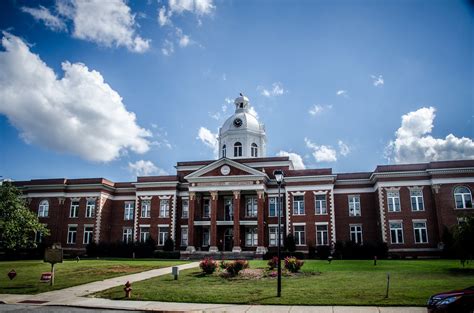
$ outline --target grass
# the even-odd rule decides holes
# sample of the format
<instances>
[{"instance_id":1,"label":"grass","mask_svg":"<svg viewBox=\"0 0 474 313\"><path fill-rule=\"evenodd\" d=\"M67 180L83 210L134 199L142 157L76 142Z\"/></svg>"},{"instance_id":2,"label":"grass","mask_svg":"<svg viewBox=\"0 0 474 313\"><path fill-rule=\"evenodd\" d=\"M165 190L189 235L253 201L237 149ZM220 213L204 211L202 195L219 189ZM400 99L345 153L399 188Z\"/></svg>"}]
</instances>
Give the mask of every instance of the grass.
<instances>
[{"instance_id":1,"label":"grass","mask_svg":"<svg viewBox=\"0 0 474 313\"><path fill-rule=\"evenodd\" d=\"M105 279L144 271L159 268L186 263L185 261L172 260L168 261L164 260L148 259L111 259L91 260L85 259L78 262L70 260L55 265L55 285L51 287L48 283L40 283L41 273L50 271L51 267L49 263L45 263L41 260L16 261L0 262L0 293L17 294L34 294L78 285ZM13 269L17 272L17 277L10 281L6 274Z\"/></svg>"},{"instance_id":2,"label":"grass","mask_svg":"<svg viewBox=\"0 0 474 313\"><path fill-rule=\"evenodd\" d=\"M379 260L376 267L372 261L341 261L335 260L329 265L327 261L307 260L301 270L309 275L282 278L282 298L276 298L276 278L263 278L254 280L238 278L232 279L225 279L216 274L209 276L201 275L199 269L190 269L180 273L179 280L174 281L170 274L133 284L132 299L179 302L214 303L312 305L381 305L424 306L430 295L443 291L463 288L474 285L474 268L472 264L463 269L459 266L459 261L451 260ZM113 288L97 294L99 296L114 299L123 299L124 294L121 288ZM266 261L250 261L250 268L266 268ZM390 285L389 298L385 299L387 276L390 272Z\"/></svg>"}]
</instances>

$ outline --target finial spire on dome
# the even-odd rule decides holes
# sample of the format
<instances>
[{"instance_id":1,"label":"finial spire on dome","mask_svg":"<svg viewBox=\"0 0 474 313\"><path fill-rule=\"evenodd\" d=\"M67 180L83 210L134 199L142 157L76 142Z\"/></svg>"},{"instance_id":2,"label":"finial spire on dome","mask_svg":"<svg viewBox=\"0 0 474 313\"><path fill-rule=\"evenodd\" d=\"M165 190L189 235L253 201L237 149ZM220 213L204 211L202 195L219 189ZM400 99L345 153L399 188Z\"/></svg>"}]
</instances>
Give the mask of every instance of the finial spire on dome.
<instances>
[{"instance_id":1,"label":"finial spire on dome","mask_svg":"<svg viewBox=\"0 0 474 313\"><path fill-rule=\"evenodd\" d=\"M240 96L235 99L234 103L236 107L236 112L248 110L249 100L241 91L239 94Z\"/></svg>"}]
</instances>

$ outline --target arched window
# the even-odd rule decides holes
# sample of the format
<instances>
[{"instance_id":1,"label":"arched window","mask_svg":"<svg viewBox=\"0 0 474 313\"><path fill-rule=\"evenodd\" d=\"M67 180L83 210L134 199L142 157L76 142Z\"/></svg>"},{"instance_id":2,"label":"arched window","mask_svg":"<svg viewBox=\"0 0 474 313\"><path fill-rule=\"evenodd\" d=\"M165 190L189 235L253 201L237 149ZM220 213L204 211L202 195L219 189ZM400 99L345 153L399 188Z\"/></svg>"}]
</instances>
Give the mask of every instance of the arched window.
<instances>
[{"instance_id":1,"label":"arched window","mask_svg":"<svg viewBox=\"0 0 474 313\"><path fill-rule=\"evenodd\" d=\"M459 186L454 189L454 196L455 200L456 208L472 208L472 196L470 191L467 187L461 186Z\"/></svg>"},{"instance_id":2,"label":"arched window","mask_svg":"<svg viewBox=\"0 0 474 313\"><path fill-rule=\"evenodd\" d=\"M222 157L226 157L226 146L225 143L222 147Z\"/></svg>"},{"instance_id":3,"label":"arched window","mask_svg":"<svg viewBox=\"0 0 474 313\"><path fill-rule=\"evenodd\" d=\"M236 142L234 145L234 157L241 157L242 155L242 144L240 142Z\"/></svg>"},{"instance_id":4,"label":"arched window","mask_svg":"<svg viewBox=\"0 0 474 313\"><path fill-rule=\"evenodd\" d=\"M49 211L49 204L48 200L42 200L39 205L38 216L41 217L48 217Z\"/></svg>"},{"instance_id":5,"label":"arched window","mask_svg":"<svg viewBox=\"0 0 474 313\"><path fill-rule=\"evenodd\" d=\"M252 142L251 149L251 156L254 157L258 157L258 148L257 144L253 143Z\"/></svg>"}]
</instances>

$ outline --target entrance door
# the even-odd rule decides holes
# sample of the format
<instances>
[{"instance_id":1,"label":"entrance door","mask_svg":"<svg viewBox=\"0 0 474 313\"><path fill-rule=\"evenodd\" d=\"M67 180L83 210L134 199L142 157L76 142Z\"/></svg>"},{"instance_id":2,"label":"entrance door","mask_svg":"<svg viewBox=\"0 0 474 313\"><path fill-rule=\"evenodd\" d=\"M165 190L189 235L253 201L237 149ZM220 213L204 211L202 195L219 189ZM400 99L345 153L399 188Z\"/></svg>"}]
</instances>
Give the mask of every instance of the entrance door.
<instances>
[{"instance_id":1,"label":"entrance door","mask_svg":"<svg viewBox=\"0 0 474 313\"><path fill-rule=\"evenodd\" d=\"M224 233L224 244L223 251L232 251L233 245L233 228L227 228Z\"/></svg>"}]
</instances>

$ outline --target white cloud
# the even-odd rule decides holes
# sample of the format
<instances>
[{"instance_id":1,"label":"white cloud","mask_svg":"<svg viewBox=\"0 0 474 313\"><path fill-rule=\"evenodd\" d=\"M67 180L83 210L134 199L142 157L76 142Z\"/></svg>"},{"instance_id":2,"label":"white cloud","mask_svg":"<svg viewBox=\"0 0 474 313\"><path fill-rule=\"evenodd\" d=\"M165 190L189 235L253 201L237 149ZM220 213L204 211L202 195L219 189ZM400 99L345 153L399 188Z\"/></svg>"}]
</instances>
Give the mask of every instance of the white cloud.
<instances>
[{"instance_id":1,"label":"white cloud","mask_svg":"<svg viewBox=\"0 0 474 313\"><path fill-rule=\"evenodd\" d=\"M172 55L174 52L174 44L170 41L166 39L163 43L161 50L163 55L168 56Z\"/></svg>"},{"instance_id":2,"label":"white cloud","mask_svg":"<svg viewBox=\"0 0 474 313\"><path fill-rule=\"evenodd\" d=\"M176 28L176 33L178 40L179 46L181 47L185 47L189 45L191 41L190 40L189 36L184 34L182 30L180 28Z\"/></svg>"},{"instance_id":3,"label":"white cloud","mask_svg":"<svg viewBox=\"0 0 474 313\"><path fill-rule=\"evenodd\" d=\"M220 112L214 112L216 113L209 112L209 116L213 119L218 120L222 119L220 118L222 117Z\"/></svg>"},{"instance_id":4,"label":"white cloud","mask_svg":"<svg viewBox=\"0 0 474 313\"><path fill-rule=\"evenodd\" d=\"M46 25L51 28L51 25L56 25L61 30L66 20L72 20L73 24L73 37L84 40L89 41L108 47L126 47L131 51L139 53L143 53L149 49L151 40L143 38L135 32L138 26L135 20L135 15L131 13L130 7L122 0L71 0L69 1L57 1L56 9L61 18L57 16L53 16L48 10L40 6L40 9L28 8L23 8L23 11L33 15L37 19L41 16Z\"/></svg>"},{"instance_id":5,"label":"white cloud","mask_svg":"<svg viewBox=\"0 0 474 313\"><path fill-rule=\"evenodd\" d=\"M282 150L277 153L277 156L288 156L289 158L293 163L295 170L304 169L307 167L304 164L302 157L299 154L285 151Z\"/></svg>"},{"instance_id":6,"label":"white cloud","mask_svg":"<svg viewBox=\"0 0 474 313\"><path fill-rule=\"evenodd\" d=\"M172 14L171 11L167 10L165 6L164 6L160 8L158 14L158 21L160 25L160 26L171 25L171 19L170 19Z\"/></svg>"},{"instance_id":7,"label":"white cloud","mask_svg":"<svg viewBox=\"0 0 474 313\"><path fill-rule=\"evenodd\" d=\"M389 160L398 163L407 163L426 162L444 160L467 159L474 159L474 140L464 137L460 138L451 134L447 135L445 139L435 138L430 135L434 125L433 124L435 117L435 107L423 107L416 111L410 112L402 116L402 120L401 127L395 132L395 140L393 140L386 146L385 155Z\"/></svg>"},{"instance_id":8,"label":"white cloud","mask_svg":"<svg viewBox=\"0 0 474 313\"><path fill-rule=\"evenodd\" d=\"M332 109L332 105L324 105L326 106L318 105L313 105L308 111L309 114L313 116L315 116L321 114L323 111Z\"/></svg>"},{"instance_id":9,"label":"white cloud","mask_svg":"<svg viewBox=\"0 0 474 313\"><path fill-rule=\"evenodd\" d=\"M337 96L341 96L345 98L348 98L348 94L347 90L338 90L336 93Z\"/></svg>"},{"instance_id":10,"label":"white cloud","mask_svg":"<svg viewBox=\"0 0 474 313\"><path fill-rule=\"evenodd\" d=\"M333 162L337 161L337 157L336 152L331 146L319 145L312 143L309 139L305 138L305 142L307 147L312 150L312 154L316 161L319 162Z\"/></svg>"},{"instance_id":11,"label":"white cloud","mask_svg":"<svg viewBox=\"0 0 474 313\"><path fill-rule=\"evenodd\" d=\"M383 86L384 84L384 80L382 75L377 75L379 76L374 75L369 76L373 79L373 85L377 87L378 86Z\"/></svg>"},{"instance_id":12,"label":"white cloud","mask_svg":"<svg viewBox=\"0 0 474 313\"><path fill-rule=\"evenodd\" d=\"M185 12L190 12L195 14L199 16L211 14L215 8L215 5L213 4L213 0L169 0L169 8L171 12L179 14Z\"/></svg>"},{"instance_id":13,"label":"white cloud","mask_svg":"<svg viewBox=\"0 0 474 313\"><path fill-rule=\"evenodd\" d=\"M160 168L159 168L152 162L150 161L140 160L133 163L129 162L128 165L128 170L136 176L162 175L168 175L168 173L164 170Z\"/></svg>"},{"instance_id":14,"label":"white cloud","mask_svg":"<svg viewBox=\"0 0 474 313\"><path fill-rule=\"evenodd\" d=\"M21 10L26 13L32 15L35 20L43 22L45 25L47 27L54 31L65 31L67 28L65 23L62 19L57 16L53 15L48 9L40 5L39 8L22 7Z\"/></svg>"},{"instance_id":15,"label":"white cloud","mask_svg":"<svg viewBox=\"0 0 474 313\"><path fill-rule=\"evenodd\" d=\"M107 162L117 158L122 153L131 150L137 153L146 153L149 149L149 141L145 138L152 136L150 132L137 125L135 114L126 110L120 95L107 84L100 73L89 69L81 63L62 62L63 77L58 79L53 70L49 67L36 55L30 52L29 47L19 38L3 31L2 45L6 51L0 52L0 113L6 115L11 123L19 130L24 141L58 151L77 155L86 160Z\"/></svg>"},{"instance_id":16,"label":"white cloud","mask_svg":"<svg viewBox=\"0 0 474 313\"><path fill-rule=\"evenodd\" d=\"M274 83L273 83L271 88L268 89L262 86L258 86L257 89L258 90L260 91L262 96L269 97L280 96L286 93L287 92L284 88L281 82L276 82Z\"/></svg>"},{"instance_id":17,"label":"white cloud","mask_svg":"<svg viewBox=\"0 0 474 313\"><path fill-rule=\"evenodd\" d=\"M339 150L339 154L343 156L347 156L351 152L350 147L341 140L339 140L338 143Z\"/></svg>"},{"instance_id":18,"label":"white cloud","mask_svg":"<svg viewBox=\"0 0 474 313\"><path fill-rule=\"evenodd\" d=\"M206 146L210 147L213 151L214 156L217 157L218 155L218 144L217 133L213 133L208 129L204 127L200 127L199 132L198 130L198 135L197 139L201 140Z\"/></svg>"}]
</instances>

